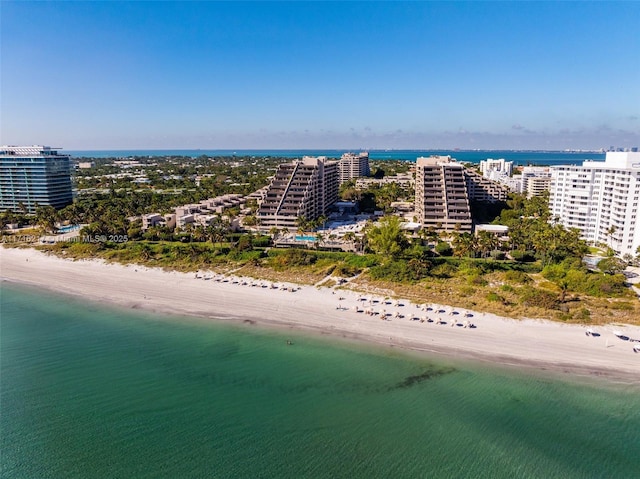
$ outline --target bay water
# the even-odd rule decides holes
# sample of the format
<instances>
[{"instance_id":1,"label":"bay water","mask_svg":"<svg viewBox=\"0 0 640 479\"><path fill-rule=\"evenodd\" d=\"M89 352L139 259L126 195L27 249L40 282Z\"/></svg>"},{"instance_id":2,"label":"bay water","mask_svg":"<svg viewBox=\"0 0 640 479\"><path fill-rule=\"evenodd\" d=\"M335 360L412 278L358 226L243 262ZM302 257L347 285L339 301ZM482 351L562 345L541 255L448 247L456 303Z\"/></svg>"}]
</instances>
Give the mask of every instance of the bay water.
<instances>
[{"instance_id":1,"label":"bay water","mask_svg":"<svg viewBox=\"0 0 640 479\"><path fill-rule=\"evenodd\" d=\"M542 166L563 165L581 165L584 160L605 160L605 153L590 151L542 151L486 150L431 150L369 150L369 159L374 160L397 160L415 162L416 158L423 156L440 155L448 155L461 162L478 163L489 158L513 161L515 165L538 165ZM315 150L213 150L175 149L173 150L73 150L66 152L75 158L121 158L166 156L197 157L204 155L209 157L224 156L250 157L259 158L263 157L298 158L305 156L326 156L330 158L338 158L348 150L337 150L333 149Z\"/></svg>"},{"instance_id":2,"label":"bay water","mask_svg":"<svg viewBox=\"0 0 640 479\"><path fill-rule=\"evenodd\" d=\"M2 478L300 478L304 477L385 478L615 478L640 477L640 386L619 384L424 357L386 348L263 328L245 323L224 323L194 318L175 318L109 307L3 282L0 286L0 455Z\"/></svg>"}]
</instances>

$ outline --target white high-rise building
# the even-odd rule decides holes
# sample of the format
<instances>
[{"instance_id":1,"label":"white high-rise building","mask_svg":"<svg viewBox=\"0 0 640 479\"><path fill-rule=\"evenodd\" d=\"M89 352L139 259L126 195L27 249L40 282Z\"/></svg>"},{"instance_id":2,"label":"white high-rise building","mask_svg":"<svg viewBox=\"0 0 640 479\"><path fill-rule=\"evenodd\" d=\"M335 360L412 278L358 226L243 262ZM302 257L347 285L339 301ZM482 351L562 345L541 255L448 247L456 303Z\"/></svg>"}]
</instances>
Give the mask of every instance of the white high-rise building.
<instances>
[{"instance_id":1,"label":"white high-rise building","mask_svg":"<svg viewBox=\"0 0 640 479\"><path fill-rule=\"evenodd\" d=\"M485 178L487 178L495 180L497 176L511 176L513 172L513 161L505 161L505 159L488 159L480 161L480 170ZM491 176L492 172L494 173L492 179Z\"/></svg>"},{"instance_id":2,"label":"white high-rise building","mask_svg":"<svg viewBox=\"0 0 640 479\"><path fill-rule=\"evenodd\" d=\"M595 244L605 244L620 254L636 254L636 250L640 245L640 229L637 225L640 193L640 152L607 152L605 161L585 161L582 166L557 166L551 168L550 210L553 217L557 217L566 228L578 228L583 238Z\"/></svg>"}]
</instances>

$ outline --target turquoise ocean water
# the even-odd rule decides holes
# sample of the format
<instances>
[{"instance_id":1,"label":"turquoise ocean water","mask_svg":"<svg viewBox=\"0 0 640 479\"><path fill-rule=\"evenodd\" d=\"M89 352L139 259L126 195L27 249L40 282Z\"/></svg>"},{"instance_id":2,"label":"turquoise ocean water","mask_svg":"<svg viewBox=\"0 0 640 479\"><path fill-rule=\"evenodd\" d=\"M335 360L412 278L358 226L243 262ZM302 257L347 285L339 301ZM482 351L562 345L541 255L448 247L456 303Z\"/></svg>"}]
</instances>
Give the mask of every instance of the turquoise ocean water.
<instances>
[{"instance_id":1,"label":"turquoise ocean water","mask_svg":"<svg viewBox=\"0 0 640 479\"><path fill-rule=\"evenodd\" d=\"M264 330L245 324L219 324L197 319L171 318L114 309L3 283L0 290L1 478L300 478L304 477L385 478L623 478L640 477L640 387L581 382L538 374L426 359L387 349Z\"/></svg>"},{"instance_id":2,"label":"turquoise ocean water","mask_svg":"<svg viewBox=\"0 0 640 479\"><path fill-rule=\"evenodd\" d=\"M478 163L488 158L498 159L503 158L508 161L512 161L517 165L542 165L581 164L585 159L596 160L605 160L605 154L598 152L538 151L487 150L369 150L371 160L392 160L415 161L417 157L435 155L449 155L462 162ZM136 156L174 156L197 157L203 155L210 156L269 157L300 158L305 155L314 156L326 156L332 158L339 158L346 150L199 150L190 150L73 150L66 152L77 158L83 157L104 158L114 157L119 158L124 158Z\"/></svg>"}]
</instances>

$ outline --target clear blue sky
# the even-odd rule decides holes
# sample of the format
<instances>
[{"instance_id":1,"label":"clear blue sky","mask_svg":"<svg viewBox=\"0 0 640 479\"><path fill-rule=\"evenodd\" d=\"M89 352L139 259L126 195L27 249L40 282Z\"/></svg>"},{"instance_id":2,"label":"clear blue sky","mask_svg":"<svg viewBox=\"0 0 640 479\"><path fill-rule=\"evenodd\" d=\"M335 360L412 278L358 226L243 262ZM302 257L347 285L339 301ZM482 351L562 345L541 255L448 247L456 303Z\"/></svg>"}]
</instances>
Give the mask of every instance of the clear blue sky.
<instances>
[{"instance_id":1,"label":"clear blue sky","mask_svg":"<svg viewBox=\"0 0 640 479\"><path fill-rule=\"evenodd\" d=\"M15 2L1 1L1 144L48 144L68 149L193 148L519 148L550 149L640 146L640 2L379 2L278 3L262 2Z\"/></svg>"}]
</instances>

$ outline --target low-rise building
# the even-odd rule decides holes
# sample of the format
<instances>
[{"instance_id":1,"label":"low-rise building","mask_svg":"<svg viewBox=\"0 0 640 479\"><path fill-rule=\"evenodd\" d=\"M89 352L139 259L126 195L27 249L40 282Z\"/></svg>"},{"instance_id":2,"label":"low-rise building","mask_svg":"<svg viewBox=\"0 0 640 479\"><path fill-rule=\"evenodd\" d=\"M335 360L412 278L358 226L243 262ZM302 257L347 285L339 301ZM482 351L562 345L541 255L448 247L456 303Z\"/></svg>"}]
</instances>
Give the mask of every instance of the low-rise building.
<instances>
[{"instance_id":1,"label":"low-rise building","mask_svg":"<svg viewBox=\"0 0 640 479\"><path fill-rule=\"evenodd\" d=\"M412 173L408 172L409 173L402 173L395 175L389 175L382 178L360 178L356 180L356 188L365 189L371 186L381 186L387 184L395 183L404 187L411 187L416 183Z\"/></svg>"},{"instance_id":2,"label":"low-rise building","mask_svg":"<svg viewBox=\"0 0 640 479\"><path fill-rule=\"evenodd\" d=\"M507 238L509 229L508 226L503 225L485 224L477 224L474 229L476 234L484 231L492 234L500 238Z\"/></svg>"},{"instance_id":3,"label":"low-rise building","mask_svg":"<svg viewBox=\"0 0 640 479\"><path fill-rule=\"evenodd\" d=\"M175 228L176 224L176 214L167 214L163 215L156 213L150 213L152 214L142 215L142 230L145 231L151 227L166 227L171 229Z\"/></svg>"}]
</instances>

